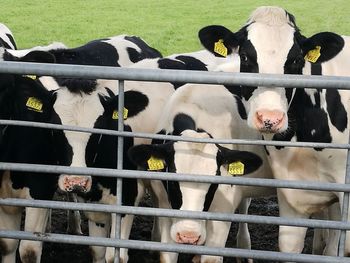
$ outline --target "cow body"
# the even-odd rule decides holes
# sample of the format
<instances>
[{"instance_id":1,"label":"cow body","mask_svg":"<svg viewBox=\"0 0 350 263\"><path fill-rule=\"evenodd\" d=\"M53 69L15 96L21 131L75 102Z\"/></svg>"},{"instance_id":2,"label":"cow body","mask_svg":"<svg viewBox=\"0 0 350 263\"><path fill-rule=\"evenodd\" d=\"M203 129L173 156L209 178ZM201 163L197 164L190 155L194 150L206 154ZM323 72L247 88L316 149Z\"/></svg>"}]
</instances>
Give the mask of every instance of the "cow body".
<instances>
[{"instance_id":1,"label":"cow body","mask_svg":"<svg viewBox=\"0 0 350 263\"><path fill-rule=\"evenodd\" d=\"M296 26L294 17L283 9L276 7L261 7L254 11L247 23L242 29L235 33L218 26L203 28L200 34L203 43L209 48L211 41L215 41L212 33L216 31L217 38L224 38L231 51L239 53L241 60L241 72L252 72L290 74L349 76L350 72L349 57L350 57L349 38L329 32L318 33L309 38L302 36ZM248 126L263 133L265 139L289 141L348 143L348 117L350 97L349 91L329 89L287 89L283 87L274 88L266 87L244 87L239 91L246 109ZM267 147L275 179L281 179L344 183L346 156L345 150L274 147ZM307 218L338 201L342 204L343 193L284 189L277 189L281 216L300 218ZM280 251L301 253L307 228L280 226L279 239ZM346 253L350 253L350 240L348 236L346 246ZM326 253L334 255L338 252L334 249Z\"/></svg>"},{"instance_id":2,"label":"cow body","mask_svg":"<svg viewBox=\"0 0 350 263\"><path fill-rule=\"evenodd\" d=\"M256 139L260 137L259 133L250 129L240 117L238 113L239 101L226 87L218 85L202 85L188 84L179 88L173 95L168 102L158 125L158 129L161 133L198 138L213 138L217 139L230 138L247 138ZM256 187L206 184L191 182L182 182L162 181L151 180L151 186L157 198L159 207L184 210L201 211L234 212L244 198L257 197L273 194L274 190ZM150 155L164 160L167 171L186 174L199 174L231 176L228 172L228 163L220 163L221 153L229 149L211 144L204 144L185 142L178 142L159 144L154 140L154 144L147 146L143 145L134 147L129 153L132 160L139 165L149 169L145 163ZM217 247L224 247L226 242L230 226L229 222L194 220L163 218L159 218L157 232L161 242L172 242L212 246ZM262 166L255 172L244 176L253 177L268 178L272 175L265 154L263 147L249 146L233 146L235 150L253 152L259 155L263 162ZM177 254L161 252L161 262L177 262ZM202 256L201 262L221 262L222 257ZM248 164L245 173L249 173L260 167L255 163L257 167L249 171ZM244 247L250 246L249 238L247 244L239 244ZM168 144L172 146L164 146Z\"/></svg>"}]
</instances>

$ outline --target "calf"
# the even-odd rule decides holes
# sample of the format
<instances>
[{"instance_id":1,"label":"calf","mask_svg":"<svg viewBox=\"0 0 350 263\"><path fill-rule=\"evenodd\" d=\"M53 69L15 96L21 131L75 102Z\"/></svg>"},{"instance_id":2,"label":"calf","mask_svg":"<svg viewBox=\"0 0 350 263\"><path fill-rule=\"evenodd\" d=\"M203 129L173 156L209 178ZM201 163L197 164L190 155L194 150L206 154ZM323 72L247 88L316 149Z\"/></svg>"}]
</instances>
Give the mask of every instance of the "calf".
<instances>
[{"instance_id":1,"label":"calf","mask_svg":"<svg viewBox=\"0 0 350 263\"><path fill-rule=\"evenodd\" d=\"M203 28L198 34L204 46L215 53L214 47L216 42L221 44L227 49L227 53L238 52L241 60L240 72L319 75L350 76L350 38L330 32L318 33L309 38L302 36L295 22L294 16L279 7L260 7L254 11L246 24L239 31L234 33L221 26L211 26ZM348 118L350 93L346 90L324 89L287 89L283 87L260 87L243 87L237 91L242 98L248 125L263 134L264 138L276 140L309 142L348 143ZM347 154L345 150L278 147L267 147L269 158L275 178L284 179L344 183L345 167ZM307 218L339 200L342 206L343 193L284 189L278 189L278 197L281 215L286 217L299 218ZM304 240L307 228L280 226L279 237L279 246L281 251L300 253L304 246ZM350 254L350 237L347 233L346 254ZM338 254L335 249L331 254Z\"/></svg>"},{"instance_id":2,"label":"calf","mask_svg":"<svg viewBox=\"0 0 350 263\"><path fill-rule=\"evenodd\" d=\"M238 97L232 94L228 88L218 85L202 85L188 84L177 89L168 102L164 110L158 126L159 133L175 135L186 137L223 139L232 138L258 139L261 135L247 126L238 113L242 106ZM153 145L141 145L135 146L129 150L130 159L136 164L147 170L152 170L149 161L151 157L156 159L160 165L160 170L185 174L203 174L215 176L240 176L266 178L270 178L271 172L263 146L254 146L230 145L225 147L220 145L207 143L196 143L177 141L164 143L155 140ZM274 193L274 189L258 187L230 185L223 185L189 182L160 181L152 180L151 185L157 199L159 207L183 210L220 212L234 212L244 198L256 197L269 195ZM227 222L166 218L159 218L157 231L161 242L173 242L185 244L199 245L203 244L214 247L224 247L226 242L231 223ZM161 252L161 262L177 262L177 254ZM206 256L201 256L201 262L222 262L222 257ZM229 168L235 165L245 167L230 173ZM251 244L240 244L244 246Z\"/></svg>"}]
</instances>

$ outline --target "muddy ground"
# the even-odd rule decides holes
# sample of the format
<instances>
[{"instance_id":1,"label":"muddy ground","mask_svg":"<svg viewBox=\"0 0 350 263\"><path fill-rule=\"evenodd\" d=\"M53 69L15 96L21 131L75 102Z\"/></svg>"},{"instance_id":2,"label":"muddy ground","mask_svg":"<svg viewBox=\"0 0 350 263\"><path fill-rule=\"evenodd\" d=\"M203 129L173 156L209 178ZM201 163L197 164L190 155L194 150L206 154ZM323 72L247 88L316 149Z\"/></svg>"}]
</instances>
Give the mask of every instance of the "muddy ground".
<instances>
[{"instance_id":1,"label":"muddy ground","mask_svg":"<svg viewBox=\"0 0 350 263\"><path fill-rule=\"evenodd\" d=\"M88 247L79 245L69 245L53 243L45 243L43 251L42 263L90 263L91 259ZM249 227L252 243L252 249L277 251L278 226L272 225L266 225L250 224ZM261 198L253 200L250 207L249 212L251 214L271 216L278 216L278 209L275 197L266 199ZM141 217L137 216L134 221L131 235L131 239L138 240L151 240L151 232L153 219L150 217ZM130 263L154 263L159 262L159 255L155 252L135 250L129 250ZM66 227L66 212L54 210L52 217L52 233L65 233ZM235 238L238 224L233 223L231 228L230 235L227 242L226 247L234 247L236 242ZM311 253L312 231L308 231L304 253ZM192 255L180 255L178 263L187 263L191 262ZM88 233L86 220L84 220L82 227L84 234ZM230 263L236 262L234 258L225 258L224 263ZM150 202L146 200L141 204L144 206L149 206ZM255 262L268 262L266 261L259 261L255 260ZM271 261L268 263L275 263Z\"/></svg>"}]
</instances>

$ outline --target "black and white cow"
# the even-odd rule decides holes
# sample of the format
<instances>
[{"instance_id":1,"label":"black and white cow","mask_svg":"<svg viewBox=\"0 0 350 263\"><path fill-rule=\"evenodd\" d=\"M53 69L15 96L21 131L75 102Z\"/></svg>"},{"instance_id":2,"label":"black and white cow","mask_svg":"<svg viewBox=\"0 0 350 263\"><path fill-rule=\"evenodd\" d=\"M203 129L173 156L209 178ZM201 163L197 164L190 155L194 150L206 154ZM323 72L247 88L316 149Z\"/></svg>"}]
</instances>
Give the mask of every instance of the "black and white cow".
<instances>
[{"instance_id":1,"label":"black and white cow","mask_svg":"<svg viewBox=\"0 0 350 263\"><path fill-rule=\"evenodd\" d=\"M233 32L221 26L211 26L203 28L199 33L201 41L205 47L215 53L214 48L216 41L222 44L227 49L229 54L237 51L241 58L240 72L345 76L350 76L350 38L330 32L319 33L307 38L301 35L293 16L283 9L278 7L260 7L254 11L246 24L238 32ZM323 89L287 89L283 87L274 88L273 87L243 87L238 90L246 109L247 122L249 126L263 133L264 138L285 141L295 141L347 143L349 123L348 118L350 94L347 90ZM346 156L346 150L292 148L284 147L267 147L274 176L279 179L301 180L344 183ZM300 218L307 218L339 200L341 205L343 193L284 189L278 189L278 197L281 216ZM279 237L279 246L281 251L300 253L304 246L306 228L297 227L280 226ZM350 237L347 233L346 254L350 254ZM337 250L327 253L336 254Z\"/></svg>"},{"instance_id":2,"label":"black and white cow","mask_svg":"<svg viewBox=\"0 0 350 263\"><path fill-rule=\"evenodd\" d=\"M28 77L8 74L0 74L0 85L5 94L0 107L2 118L40 122L50 122L52 107L54 99L48 91L38 82ZM56 158L53 151L51 130L28 127L14 126L6 126L3 132L3 139L0 145L0 160L4 162L23 163L46 164L56 165ZM17 172L9 171L1 171L0 176L0 198L19 198L32 199L51 200L57 188L57 182L58 176L42 173ZM24 228L25 231L36 232L45 232L47 222L49 215L49 209L28 208L25 209L26 213ZM18 207L0 206L0 229L13 230L20 230L22 212L24 208ZM22 262L40 262L42 243L33 241L22 240L19 249ZM18 244L18 240L0 238L0 250L3 263L12 263L16 262L16 251Z\"/></svg>"},{"instance_id":3,"label":"black and white cow","mask_svg":"<svg viewBox=\"0 0 350 263\"><path fill-rule=\"evenodd\" d=\"M160 53L149 46L138 37L120 36L98 41L93 41L82 47L75 49L67 49L63 44L57 43L45 47L40 46L26 50L17 50L1 49L0 56L2 60L11 61L50 62L71 63L72 58L81 60L76 63L85 64L95 64L99 63L110 66L128 65L146 57L159 57ZM34 76L34 80L26 76L19 76L8 74L1 77L0 84L4 99L0 106L2 118L44 122L58 121L53 105L59 95L48 90L55 90L59 86L57 82L66 80ZM52 142L56 137L57 132L53 135L52 131L30 128L8 126L5 133L5 139L1 147L2 161L50 164L64 163L57 156L62 152L54 152L55 146ZM16 173L4 171L1 180L2 197L12 197L50 200L57 188L58 182L58 176L47 176L42 180L43 175L39 174L40 181L35 178L36 174L28 173ZM48 210L27 208L25 230L33 232L45 232L48 216ZM20 252L22 262L40 262L42 242L21 241ZM0 228L9 229L18 229L21 209L10 209L1 207L2 212ZM17 240L1 239L1 253L3 257L3 262L15 262L15 254L18 242ZM140 104L130 107L129 115L135 114L135 110L142 109L145 100L139 100L137 95L130 91L131 95L126 94L125 105L130 105L130 95L134 103ZM114 108L115 100L102 96L97 97L101 106ZM89 105L90 109L93 109L93 105ZM109 140L105 136L102 140ZM109 122L115 123L115 119ZM113 157L108 155L106 159ZM90 56L90 60L86 57Z\"/></svg>"},{"instance_id":4,"label":"black and white cow","mask_svg":"<svg viewBox=\"0 0 350 263\"><path fill-rule=\"evenodd\" d=\"M115 113L117 106L117 81L100 79L92 80L57 78L42 76L38 78L48 90L54 90L55 102L53 106L54 114L51 122L84 127L109 129L113 130L117 129ZM93 167L116 168L117 160L117 137L95 135L66 131L53 131L54 139L58 156L58 163L62 165L82 167ZM124 129L141 132L154 132L154 128L162 111L162 107L173 92L180 83L159 83L127 81L125 85L126 95L125 107L128 111ZM61 190L68 192L80 192L79 195L89 202L97 202L111 204L116 203L116 179L110 178L100 178L88 176L76 176L64 174L59 176L58 185ZM164 58L145 59L130 67L136 68L173 69L189 70L190 69L205 70L212 69L211 64L214 60L218 63L228 60L221 58L217 59L207 51L200 51L193 54L176 55ZM72 57L70 50L58 50L46 52L30 51L23 54L26 58L32 58L34 62L36 57L49 61L48 57L54 57L53 61L60 63L87 64L91 65L96 63L96 50L90 55L90 48L79 49L78 55ZM110 232L114 235L114 227L111 223L111 216L107 214L89 212L87 216L89 220L89 231L92 236L108 236ZM122 203L126 205L137 205L143 194L143 184L134 180L123 180L125 192ZM93 247L93 262L112 262L114 257L114 248ZM131 228L133 215L125 215L122 220L122 238L128 238ZM125 139L125 151L133 144L148 141L141 141ZM129 163L125 153L124 167L128 169L136 169L134 165ZM127 249L121 249L121 258L125 263L128 259ZM19 58L12 53L14 59ZM95 47L95 44L87 47ZM102 65L111 65L107 63Z\"/></svg>"},{"instance_id":5,"label":"black and white cow","mask_svg":"<svg viewBox=\"0 0 350 263\"><path fill-rule=\"evenodd\" d=\"M159 133L198 138L214 138L218 139L241 138L259 139L261 135L247 126L238 113L241 107L239 98L231 93L229 89L220 85L187 84L176 90L165 107L161 118L158 124ZM164 171L186 174L197 174L217 176L230 176L243 175L248 177L271 178L272 174L263 146L223 146L215 144L174 141L161 143L156 140L150 145L141 145L135 146L129 150L130 159L136 164L147 170L152 170L150 162L154 159L161 163L159 167ZM183 210L223 212L234 212L242 201L246 198L270 195L274 193L274 189L268 188L231 185L222 185L193 182L180 182L151 180L151 187L157 198L159 207ZM185 244L200 245L204 244L213 247L224 247L227 239L231 223L227 222L169 218L160 218L156 230L161 241L166 243L173 242ZM177 262L177 253L161 252L161 263ZM200 262L212 263L217 262L222 262L222 257L202 255ZM241 247L250 248L249 233L245 233L247 239L242 241ZM232 174L227 170L232 169Z\"/></svg>"},{"instance_id":6,"label":"black and white cow","mask_svg":"<svg viewBox=\"0 0 350 263\"><path fill-rule=\"evenodd\" d=\"M16 43L12 33L9 28L5 25L1 23L0 24L0 47L3 47L9 49L17 49Z\"/></svg>"}]
</instances>

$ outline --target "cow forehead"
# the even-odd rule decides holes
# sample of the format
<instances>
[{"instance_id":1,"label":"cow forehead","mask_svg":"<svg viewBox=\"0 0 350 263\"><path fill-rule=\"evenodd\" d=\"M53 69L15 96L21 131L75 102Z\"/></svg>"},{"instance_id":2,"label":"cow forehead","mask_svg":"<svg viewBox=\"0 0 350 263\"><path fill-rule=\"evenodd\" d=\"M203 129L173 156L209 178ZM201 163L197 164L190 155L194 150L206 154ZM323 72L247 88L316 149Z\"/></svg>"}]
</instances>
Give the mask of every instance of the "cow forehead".
<instances>
[{"instance_id":1,"label":"cow forehead","mask_svg":"<svg viewBox=\"0 0 350 263\"><path fill-rule=\"evenodd\" d=\"M284 65L287 59L289 53L294 43L294 37L295 29L288 24L281 25L277 26L272 26L260 23L253 23L247 28L248 32L247 38L252 44L255 49L257 56L257 63L259 67L259 73L267 73L284 74Z\"/></svg>"},{"instance_id":2,"label":"cow forehead","mask_svg":"<svg viewBox=\"0 0 350 263\"><path fill-rule=\"evenodd\" d=\"M90 128L93 128L96 121L99 116L103 114L104 109L101 103L98 95L98 91L94 91L90 94L80 93L71 93L67 88L62 88L57 91L57 98L54 105L54 109L60 118L63 125L71 125Z\"/></svg>"},{"instance_id":3,"label":"cow forehead","mask_svg":"<svg viewBox=\"0 0 350 263\"><path fill-rule=\"evenodd\" d=\"M177 173L202 174L212 175L216 175L217 167L217 162L216 160L218 149L214 144L201 143L183 142L178 142L174 143L174 157L174 161Z\"/></svg>"}]
</instances>

